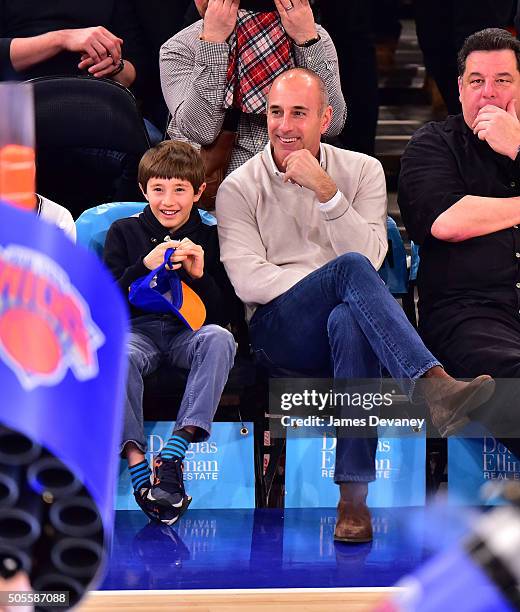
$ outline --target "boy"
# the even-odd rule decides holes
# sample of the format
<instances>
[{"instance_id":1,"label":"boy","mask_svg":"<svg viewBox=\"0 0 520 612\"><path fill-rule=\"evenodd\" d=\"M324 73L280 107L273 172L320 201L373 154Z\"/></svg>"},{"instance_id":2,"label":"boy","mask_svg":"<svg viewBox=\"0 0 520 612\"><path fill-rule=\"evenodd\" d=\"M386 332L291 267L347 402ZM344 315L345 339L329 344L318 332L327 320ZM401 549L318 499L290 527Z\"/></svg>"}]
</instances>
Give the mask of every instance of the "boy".
<instances>
[{"instance_id":1,"label":"boy","mask_svg":"<svg viewBox=\"0 0 520 612\"><path fill-rule=\"evenodd\" d=\"M180 278L198 294L206 308L206 322L198 331L191 331L173 315L148 313L130 306L132 328L128 344L129 367L127 384L122 445L122 454L127 460L137 503L148 517L172 525L183 514L192 500L185 492L182 473L182 463L189 442L206 440L210 434L212 420L234 359L235 343L232 334L222 327L228 323L235 297L220 260L216 226L203 225L195 204L199 200L205 187L203 163L199 155L188 143L165 141L148 150L141 160L138 171L139 186L149 204L139 216L119 220L112 224L106 238L104 259L126 297L131 283L162 264L166 249L176 247L170 261ZM154 459L153 476L145 457L146 445L143 428L143 378L156 370L163 358L174 366L189 370L186 387L178 413L175 430L159 455Z\"/></svg>"}]
</instances>

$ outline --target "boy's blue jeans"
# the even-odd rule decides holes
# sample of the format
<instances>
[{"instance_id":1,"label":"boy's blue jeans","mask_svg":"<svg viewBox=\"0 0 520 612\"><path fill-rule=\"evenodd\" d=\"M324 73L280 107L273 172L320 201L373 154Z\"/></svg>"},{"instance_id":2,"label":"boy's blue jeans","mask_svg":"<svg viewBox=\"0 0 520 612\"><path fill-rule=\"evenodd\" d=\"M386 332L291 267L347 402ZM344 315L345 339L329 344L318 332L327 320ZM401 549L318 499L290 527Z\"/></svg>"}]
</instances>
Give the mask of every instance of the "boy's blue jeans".
<instances>
[{"instance_id":1,"label":"boy's blue jeans","mask_svg":"<svg viewBox=\"0 0 520 612\"><path fill-rule=\"evenodd\" d=\"M132 320L132 328L127 345L129 365L126 391L124 420L122 442L122 450L127 442L132 441L145 453L146 449L143 421L143 378L156 370L163 359L172 365L189 371L188 379L181 404L178 411L175 428L177 430L190 425L198 428L193 441L207 440L211 432L211 424L234 361L235 343L233 336L228 330L216 325L205 325L197 331L192 331L169 315L146 315ZM166 415L169 407L165 406Z\"/></svg>"},{"instance_id":2,"label":"boy's blue jeans","mask_svg":"<svg viewBox=\"0 0 520 612\"><path fill-rule=\"evenodd\" d=\"M431 368L440 364L428 350L367 258L357 253L349 253L340 256L307 276L279 297L256 309L250 323L250 336L253 348L260 360L275 368L282 368L300 372L302 376L333 377L337 379L381 379L383 366L395 380L405 380L405 392L411 396L415 380ZM336 449L335 483L375 480L375 454L377 446L377 435L367 437L338 437ZM354 418L366 418L367 414L360 408L350 408L347 416Z\"/></svg>"}]
</instances>

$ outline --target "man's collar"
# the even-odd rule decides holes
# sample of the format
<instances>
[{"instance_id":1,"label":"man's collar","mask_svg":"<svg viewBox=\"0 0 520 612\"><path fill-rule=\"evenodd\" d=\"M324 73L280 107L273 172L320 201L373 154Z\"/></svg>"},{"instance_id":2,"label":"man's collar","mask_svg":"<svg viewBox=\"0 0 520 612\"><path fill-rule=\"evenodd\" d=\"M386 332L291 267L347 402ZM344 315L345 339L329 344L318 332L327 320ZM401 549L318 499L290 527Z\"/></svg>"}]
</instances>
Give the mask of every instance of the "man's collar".
<instances>
[{"instance_id":1,"label":"man's collar","mask_svg":"<svg viewBox=\"0 0 520 612\"><path fill-rule=\"evenodd\" d=\"M268 142L265 149L273 172L277 176L282 176L285 174L279 170L275 162L273 157L271 144L272 143ZM320 166L325 169L325 156L324 152L323 143L320 142L320 148L319 152L320 156L319 160L320 162Z\"/></svg>"}]
</instances>

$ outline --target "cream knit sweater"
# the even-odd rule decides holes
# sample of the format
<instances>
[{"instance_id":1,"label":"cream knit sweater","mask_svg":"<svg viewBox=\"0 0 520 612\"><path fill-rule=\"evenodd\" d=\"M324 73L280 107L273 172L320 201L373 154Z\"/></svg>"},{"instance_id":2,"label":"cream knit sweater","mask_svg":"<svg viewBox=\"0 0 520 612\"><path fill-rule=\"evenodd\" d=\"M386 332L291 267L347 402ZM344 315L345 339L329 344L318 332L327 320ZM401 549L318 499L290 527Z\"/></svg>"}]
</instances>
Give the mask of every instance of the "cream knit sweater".
<instances>
[{"instance_id":1,"label":"cream knit sweater","mask_svg":"<svg viewBox=\"0 0 520 612\"><path fill-rule=\"evenodd\" d=\"M341 193L335 205L320 204L312 190L283 182L283 175L274 168L268 144L265 149L230 174L221 185L217 195L216 210L222 261L238 296L246 304L248 321L258 305L265 304L282 294L310 273L342 254L349 252L358 252L366 256L377 269L382 265L387 249L386 216L387 212L385 179L381 164L375 159L366 155L322 144L320 163L337 185Z\"/></svg>"}]
</instances>

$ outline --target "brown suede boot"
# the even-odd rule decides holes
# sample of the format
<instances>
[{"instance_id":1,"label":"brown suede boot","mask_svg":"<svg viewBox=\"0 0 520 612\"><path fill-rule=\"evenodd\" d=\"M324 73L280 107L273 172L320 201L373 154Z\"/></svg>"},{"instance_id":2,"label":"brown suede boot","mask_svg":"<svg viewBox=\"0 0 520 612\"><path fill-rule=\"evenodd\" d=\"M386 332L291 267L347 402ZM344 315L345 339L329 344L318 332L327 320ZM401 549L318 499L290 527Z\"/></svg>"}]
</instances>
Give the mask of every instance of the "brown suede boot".
<instances>
[{"instance_id":1,"label":"brown suede boot","mask_svg":"<svg viewBox=\"0 0 520 612\"><path fill-rule=\"evenodd\" d=\"M495 381L488 375L481 375L469 382L458 381L446 374L439 375L435 372L432 374L426 373L423 384L424 398L428 405L433 423L443 438L454 434L469 422L468 414L491 398L495 388Z\"/></svg>"},{"instance_id":2,"label":"brown suede boot","mask_svg":"<svg viewBox=\"0 0 520 612\"><path fill-rule=\"evenodd\" d=\"M368 484L363 482L349 482L340 484L340 499L337 510L337 519L334 534L334 540L349 543L366 543L372 541L373 536L370 512L366 504L366 499L368 491Z\"/></svg>"}]
</instances>

